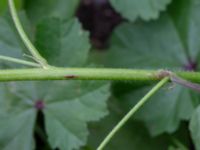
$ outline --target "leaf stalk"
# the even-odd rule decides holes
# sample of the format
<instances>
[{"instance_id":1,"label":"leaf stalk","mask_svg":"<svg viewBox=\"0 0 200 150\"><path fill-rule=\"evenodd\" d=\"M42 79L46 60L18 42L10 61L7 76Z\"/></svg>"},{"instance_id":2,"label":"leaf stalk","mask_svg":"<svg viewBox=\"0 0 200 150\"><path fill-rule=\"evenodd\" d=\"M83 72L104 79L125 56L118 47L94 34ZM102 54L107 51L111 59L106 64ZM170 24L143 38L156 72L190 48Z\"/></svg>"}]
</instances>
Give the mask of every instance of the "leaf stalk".
<instances>
[{"instance_id":1,"label":"leaf stalk","mask_svg":"<svg viewBox=\"0 0 200 150\"><path fill-rule=\"evenodd\" d=\"M20 64L34 67L40 67L42 66L38 64L33 62L28 61L15 58L11 57L5 56L0 55L0 60L7 61Z\"/></svg>"},{"instance_id":2,"label":"leaf stalk","mask_svg":"<svg viewBox=\"0 0 200 150\"><path fill-rule=\"evenodd\" d=\"M17 13L13 0L8 0L9 7L12 18L16 28L23 42L29 51L38 63L45 69L47 69L49 66L47 62L40 54L33 44L31 42L26 34L18 17Z\"/></svg>"},{"instance_id":3,"label":"leaf stalk","mask_svg":"<svg viewBox=\"0 0 200 150\"><path fill-rule=\"evenodd\" d=\"M114 136L126 123L144 104L154 95L157 91L169 81L169 77L166 77L164 78L148 92L136 105L126 114L123 118L113 129L106 137L97 149L98 150L103 150L105 146L109 143Z\"/></svg>"}]
</instances>

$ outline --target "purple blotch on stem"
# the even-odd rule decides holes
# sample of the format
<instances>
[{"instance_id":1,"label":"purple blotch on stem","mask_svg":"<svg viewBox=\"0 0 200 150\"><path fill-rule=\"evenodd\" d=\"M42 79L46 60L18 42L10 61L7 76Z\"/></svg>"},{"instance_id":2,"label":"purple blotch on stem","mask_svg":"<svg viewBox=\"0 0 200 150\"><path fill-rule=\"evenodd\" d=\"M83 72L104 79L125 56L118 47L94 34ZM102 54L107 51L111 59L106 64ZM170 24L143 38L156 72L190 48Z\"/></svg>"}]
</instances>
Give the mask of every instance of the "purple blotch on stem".
<instances>
[{"instance_id":1,"label":"purple blotch on stem","mask_svg":"<svg viewBox=\"0 0 200 150\"><path fill-rule=\"evenodd\" d=\"M193 83L189 81L183 79L179 77L175 76L172 75L170 79L171 79L171 81L178 84L189 88L194 90L198 92L200 92L200 85L196 83Z\"/></svg>"},{"instance_id":2,"label":"purple blotch on stem","mask_svg":"<svg viewBox=\"0 0 200 150\"><path fill-rule=\"evenodd\" d=\"M66 75L65 78L69 79L73 79L78 77L74 75L73 75Z\"/></svg>"}]
</instances>

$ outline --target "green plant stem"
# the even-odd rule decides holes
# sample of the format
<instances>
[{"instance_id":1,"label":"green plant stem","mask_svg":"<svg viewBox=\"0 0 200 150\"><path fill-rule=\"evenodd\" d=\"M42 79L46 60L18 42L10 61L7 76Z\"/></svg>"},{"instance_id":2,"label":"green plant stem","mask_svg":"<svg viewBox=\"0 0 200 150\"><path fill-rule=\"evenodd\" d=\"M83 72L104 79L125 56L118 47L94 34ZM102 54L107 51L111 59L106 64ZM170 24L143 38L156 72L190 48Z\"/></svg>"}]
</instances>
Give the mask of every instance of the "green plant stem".
<instances>
[{"instance_id":1,"label":"green plant stem","mask_svg":"<svg viewBox=\"0 0 200 150\"><path fill-rule=\"evenodd\" d=\"M23 60L15 58L5 56L1 56L0 54L0 60L6 61L10 61L11 62L20 64L34 67L40 67L42 66L36 63Z\"/></svg>"},{"instance_id":2,"label":"green plant stem","mask_svg":"<svg viewBox=\"0 0 200 150\"><path fill-rule=\"evenodd\" d=\"M15 81L36 80L113 80L128 81L147 82L158 81L164 77L159 77L159 76L161 72L160 70L145 70L123 69L100 69L94 68L65 68L51 67L48 69L37 68L29 69L16 69L4 70L0 70L0 81ZM200 73L198 72L174 72L176 75L186 80L189 80L195 82L200 82Z\"/></svg>"},{"instance_id":3,"label":"green plant stem","mask_svg":"<svg viewBox=\"0 0 200 150\"><path fill-rule=\"evenodd\" d=\"M103 150L103 149L113 137L125 124L143 105L147 102L150 98L151 97L163 86L169 81L169 77L165 77L144 96L131 110L126 114L123 118L113 129L103 141L97 149L98 150Z\"/></svg>"},{"instance_id":4,"label":"green plant stem","mask_svg":"<svg viewBox=\"0 0 200 150\"><path fill-rule=\"evenodd\" d=\"M21 38L25 45L32 55L36 61L40 64L45 68L49 67L48 66L48 64L46 60L40 55L38 51L31 42L28 37L24 31L19 19L16 11L16 8L15 8L13 0L8 0L9 4L9 7L11 14L13 20L16 28Z\"/></svg>"},{"instance_id":5,"label":"green plant stem","mask_svg":"<svg viewBox=\"0 0 200 150\"><path fill-rule=\"evenodd\" d=\"M189 150L186 146L181 143L178 139L174 138L172 138L172 142L179 148L182 150Z\"/></svg>"}]
</instances>

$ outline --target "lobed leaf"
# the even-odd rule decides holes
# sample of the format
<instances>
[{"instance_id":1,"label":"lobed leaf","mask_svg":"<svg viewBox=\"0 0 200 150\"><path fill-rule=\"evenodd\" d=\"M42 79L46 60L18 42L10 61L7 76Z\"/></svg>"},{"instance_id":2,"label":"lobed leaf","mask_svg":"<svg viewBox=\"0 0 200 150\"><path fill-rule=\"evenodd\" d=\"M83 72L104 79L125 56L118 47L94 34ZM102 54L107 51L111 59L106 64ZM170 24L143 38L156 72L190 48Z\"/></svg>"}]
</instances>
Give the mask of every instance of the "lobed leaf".
<instances>
[{"instance_id":1,"label":"lobed leaf","mask_svg":"<svg viewBox=\"0 0 200 150\"><path fill-rule=\"evenodd\" d=\"M199 31L199 18L195 17L200 13L199 9L200 3L196 0L189 1L179 0L173 4L173 7L177 6L179 8L176 14L171 11L162 15L157 21L152 21L147 23L143 22L131 23L124 23L117 28L111 38L111 46L108 52L104 56L103 62L107 67L128 68L160 69L181 70L193 70L197 69L199 60L198 57L200 46L198 41ZM188 120L192 114L193 110L199 103L197 102L194 103L193 97L197 97L199 96L193 93L191 94L186 90L177 86L167 92L161 92L161 94L166 96L156 96L153 102L145 107L140 115L139 119L145 122L152 135L157 135L166 132L172 132L176 131L181 120ZM129 97L123 97L122 103L131 100L133 104L137 97L135 92L128 92ZM144 89L141 88L140 95ZM188 14L185 19L185 14ZM156 110L154 106L158 107Z\"/></svg>"},{"instance_id":2,"label":"lobed leaf","mask_svg":"<svg viewBox=\"0 0 200 150\"><path fill-rule=\"evenodd\" d=\"M200 148L200 142L199 144L200 136L199 132L200 126L200 107L198 107L193 114L191 119L190 122L190 127L189 125L190 129L191 135L195 145L196 149L197 150L199 150Z\"/></svg>"},{"instance_id":3,"label":"lobed leaf","mask_svg":"<svg viewBox=\"0 0 200 150\"><path fill-rule=\"evenodd\" d=\"M46 0L40 1L42 0L27 0L29 1L25 1L25 8L29 17L30 17L32 22L36 24L42 20L43 19L47 17L57 17L63 20L67 20L73 17L75 14L76 9L79 3L79 0L56 0L58 1L52 0Z\"/></svg>"},{"instance_id":4,"label":"lobed leaf","mask_svg":"<svg viewBox=\"0 0 200 150\"><path fill-rule=\"evenodd\" d=\"M64 22L61 20L57 18L49 18L40 22L37 27L36 38L36 45L40 51L43 56L45 56L50 64L60 66L78 66L82 65L86 62L88 55L90 47L89 39L88 37L88 33L82 30L81 26L77 19L74 18L66 22Z\"/></svg>"},{"instance_id":5,"label":"lobed leaf","mask_svg":"<svg viewBox=\"0 0 200 150\"><path fill-rule=\"evenodd\" d=\"M137 149L144 150L162 150L167 149L168 145L170 142L168 136L164 135L153 138L149 135L148 131L141 122L135 121L134 122L131 120L116 134L110 142L105 148L105 150L112 150L112 149L116 150L120 150L124 149L129 150ZM99 144L112 129L121 119L124 115L121 103L118 103L113 97L110 101L110 115L98 123L94 123L90 125L90 129L91 133L89 140L88 147L91 147L91 149L95 149L97 148Z\"/></svg>"},{"instance_id":6,"label":"lobed leaf","mask_svg":"<svg viewBox=\"0 0 200 150\"><path fill-rule=\"evenodd\" d=\"M160 11L161 11L165 10L167 6L171 1L172 0L139 0L141 1L133 0L111 0L111 3L118 12L122 14L122 16L130 20L130 21L134 21L138 18L141 18L145 20L156 19L159 17Z\"/></svg>"},{"instance_id":7,"label":"lobed leaf","mask_svg":"<svg viewBox=\"0 0 200 150\"><path fill-rule=\"evenodd\" d=\"M87 123L91 121L97 121L108 114L106 102L110 94L109 87L110 87L108 82L80 81L56 81L54 82L13 82L0 85L0 104L1 102L0 117L3 123L0 123L0 147L4 150L13 149L32 150L35 146L33 136L34 130L34 126L36 122L36 116L39 110L43 110L45 121L45 128L47 132L49 142L52 148L59 148L62 150L68 150L77 149L81 146L85 145L87 141L87 137L89 133L87 129ZM49 49L44 49L47 51L40 50L44 56L46 58L53 64L63 66L82 66L86 61L90 46L87 33L82 30L79 23L76 19L69 20L68 22L64 22L56 18L49 19L50 23L43 21L38 25L36 40L43 40L43 43L39 43L37 47L48 47L49 42L53 45L58 45L60 46ZM16 39L13 28L9 21L1 21L2 28L0 28L0 34L7 36L0 36L2 39L2 46L5 50L4 52L16 57L15 51L18 55L22 55L21 50L21 46ZM10 43L14 42L14 46L10 48ZM48 30L44 30L45 26ZM13 38L13 42L9 40ZM58 38L55 36L59 34ZM5 28L7 32L5 34Z\"/></svg>"},{"instance_id":8,"label":"lobed leaf","mask_svg":"<svg viewBox=\"0 0 200 150\"><path fill-rule=\"evenodd\" d=\"M195 103L191 98L191 94L195 95L195 93L191 93L191 92L184 88L179 86L176 86L170 89L164 88L160 91L147 102L143 108L137 113L133 119L144 121L145 125L146 126L147 126L151 134L151 135L156 136L165 132L171 133L175 132L178 128L180 124L181 120L187 120L191 117L193 110L194 112ZM120 96L121 102L123 104L127 111L136 104L141 97L141 95L145 95L145 93L149 91L150 87L144 87L146 88L141 88Z\"/></svg>"}]
</instances>

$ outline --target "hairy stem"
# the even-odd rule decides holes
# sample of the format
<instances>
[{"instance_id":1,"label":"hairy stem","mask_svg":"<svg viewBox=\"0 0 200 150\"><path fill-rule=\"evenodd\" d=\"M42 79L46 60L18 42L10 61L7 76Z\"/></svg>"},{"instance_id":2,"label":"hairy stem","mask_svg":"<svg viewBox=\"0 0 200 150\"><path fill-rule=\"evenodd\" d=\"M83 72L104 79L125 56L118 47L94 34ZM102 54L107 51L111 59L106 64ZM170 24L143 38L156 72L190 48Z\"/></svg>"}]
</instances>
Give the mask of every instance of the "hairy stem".
<instances>
[{"instance_id":1,"label":"hairy stem","mask_svg":"<svg viewBox=\"0 0 200 150\"><path fill-rule=\"evenodd\" d=\"M40 67L42 66L36 63L23 60L15 58L5 56L1 56L0 54L0 60L7 61L20 64L34 67Z\"/></svg>"},{"instance_id":2,"label":"hairy stem","mask_svg":"<svg viewBox=\"0 0 200 150\"><path fill-rule=\"evenodd\" d=\"M47 68L48 66L48 64L46 60L40 55L38 51L31 42L28 37L24 31L19 19L16 11L16 8L15 8L13 0L8 0L9 4L9 7L11 14L13 20L16 28L22 40L27 48L38 63L44 67L42 68Z\"/></svg>"},{"instance_id":3,"label":"hairy stem","mask_svg":"<svg viewBox=\"0 0 200 150\"><path fill-rule=\"evenodd\" d=\"M143 105L147 102L150 98L151 97L164 85L169 81L169 77L166 77L163 79L147 93L133 108L126 114L123 118L113 129L107 136L100 145L97 149L98 150L103 150L103 149L113 137L125 124Z\"/></svg>"},{"instance_id":4,"label":"hairy stem","mask_svg":"<svg viewBox=\"0 0 200 150\"><path fill-rule=\"evenodd\" d=\"M0 70L0 81L15 81L36 80L115 80L128 81L147 82L158 81L167 76L169 75L162 75L163 71L157 70L145 70L123 69L104 69L98 68L100 69L94 68L65 68L51 67L48 69L37 68L29 69L20 69L4 70ZM189 80L195 82L200 82L200 73L198 72L174 72L176 75L186 80Z\"/></svg>"}]
</instances>

